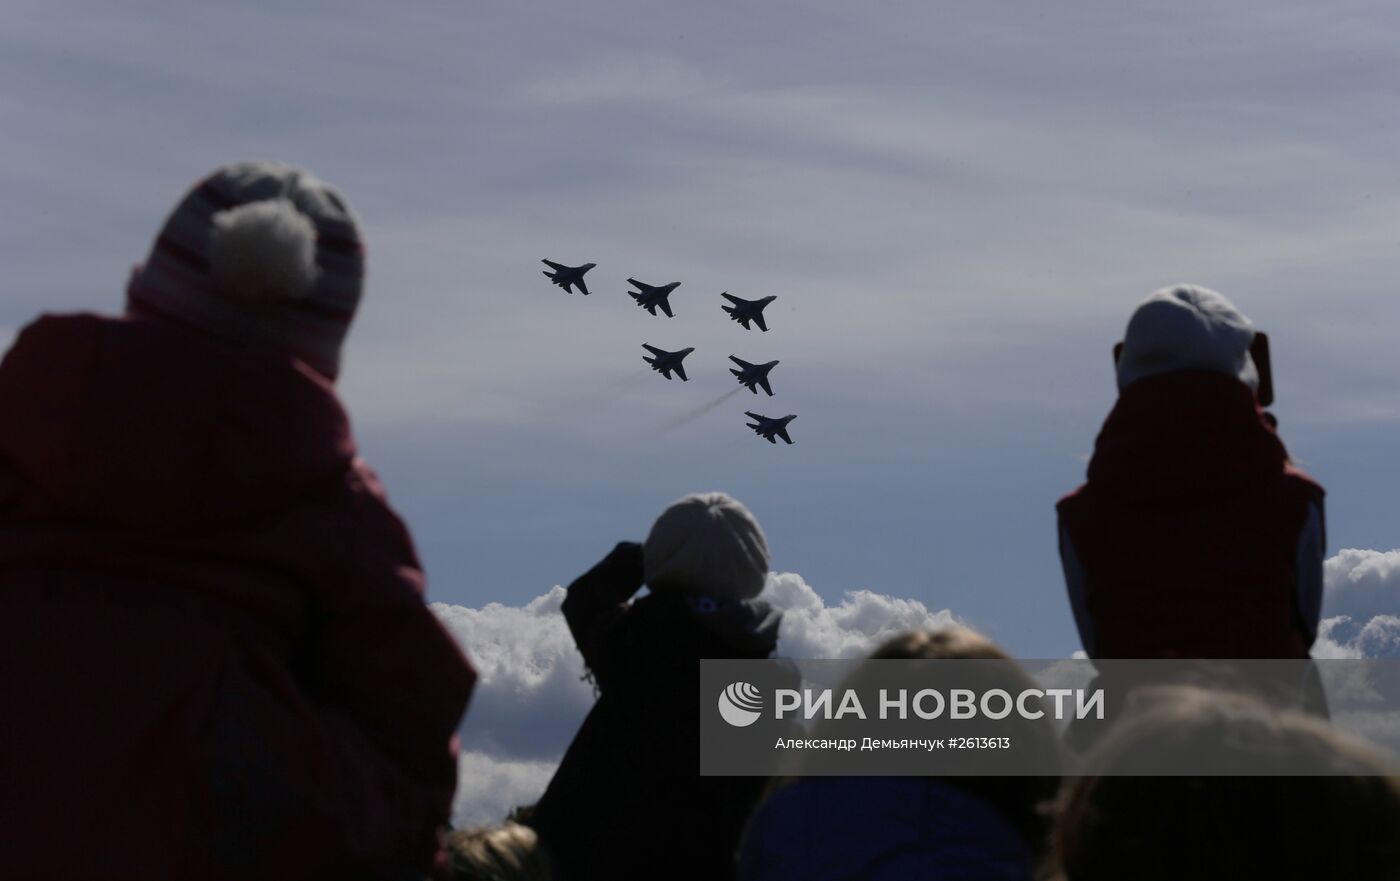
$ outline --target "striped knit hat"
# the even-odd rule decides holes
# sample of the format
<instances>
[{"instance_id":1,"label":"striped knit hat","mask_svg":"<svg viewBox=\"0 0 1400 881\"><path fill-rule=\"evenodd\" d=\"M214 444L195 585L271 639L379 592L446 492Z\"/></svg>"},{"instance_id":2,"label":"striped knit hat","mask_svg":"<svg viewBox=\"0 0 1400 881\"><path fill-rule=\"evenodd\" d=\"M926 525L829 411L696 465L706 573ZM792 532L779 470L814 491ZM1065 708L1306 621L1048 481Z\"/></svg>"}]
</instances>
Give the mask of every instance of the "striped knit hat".
<instances>
[{"instance_id":1,"label":"striped knit hat","mask_svg":"<svg viewBox=\"0 0 1400 881\"><path fill-rule=\"evenodd\" d=\"M234 342L289 352L331 380L339 373L341 347L360 299L364 256L355 218L337 192L302 170L274 162L247 162L224 166L194 186L168 217L145 264L135 273L128 289L128 311L172 318Z\"/></svg>"}]
</instances>

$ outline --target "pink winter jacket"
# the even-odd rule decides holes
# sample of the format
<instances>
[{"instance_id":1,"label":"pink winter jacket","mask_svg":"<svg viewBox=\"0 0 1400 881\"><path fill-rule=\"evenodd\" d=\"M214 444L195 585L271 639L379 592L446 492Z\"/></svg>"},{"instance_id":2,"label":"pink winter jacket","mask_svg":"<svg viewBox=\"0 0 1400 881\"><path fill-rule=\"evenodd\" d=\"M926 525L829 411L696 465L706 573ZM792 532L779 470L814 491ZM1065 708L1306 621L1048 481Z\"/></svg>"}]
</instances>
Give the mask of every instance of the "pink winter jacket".
<instances>
[{"instance_id":1,"label":"pink winter jacket","mask_svg":"<svg viewBox=\"0 0 1400 881\"><path fill-rule=\"evenodd\" d=\"M446 821L455 781L454 735L474 683L475 672L424 604L422 574L408 533L356 451L345 414L330 384L294 358L234 347L159 319L45 316L25 328L0 365L0 818L0 878L385 878L421 875L434 858L436 828Z\"/></svg>"}]
</instances>

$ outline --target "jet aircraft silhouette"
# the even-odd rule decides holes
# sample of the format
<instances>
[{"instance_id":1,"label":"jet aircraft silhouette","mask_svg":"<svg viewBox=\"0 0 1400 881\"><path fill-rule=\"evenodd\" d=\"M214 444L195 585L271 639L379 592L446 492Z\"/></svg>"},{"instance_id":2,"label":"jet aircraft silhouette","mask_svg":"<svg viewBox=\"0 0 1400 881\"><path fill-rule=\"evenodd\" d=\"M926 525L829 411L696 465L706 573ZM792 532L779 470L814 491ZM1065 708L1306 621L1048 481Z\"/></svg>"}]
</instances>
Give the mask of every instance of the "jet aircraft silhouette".
<instances>
[{"instance_id":1,"label":"jet aircraft silhouette","mask_svg":"<svg viewBox=\"0 0 1400 881\"><path fill-rule=\"evenodd\" d=\"M655 357L643 357L644 361L652 366L653 370L659 372L670 381L672 371L679 375L682 381L689 381L681 363L687 355L694 351L694 346L674 352L669 352L643 343L643 347Z\"/></svg>"},{"instance_id":2,"label":"jet aircraft silhouette","mask_svg":"<svg viewBox=\"0 0 1400 881\"><path fill-rule=\"evenodd\" d=\"M771 443L776 444L775 436L780 437L788 444L792 444L793 442L787 432L787 425L796 418L795 414L777 418L769 418L746 410L745 415L757 421L746 425Z\"/></svg>"},{"instance_id":3,"label":"jet aircraft silhouette","mask_svg":"<svg viewBox=\"0 0 1400 881\"><path fill-rule=\"evenodd\" d=\"M552 283L562 288L569 293L573 293L571 286L576 285L585 296L590 294L582 277L597 264L588 263L578 267L565 266L547 259L541 260L555 271L544 271L543 274L550 278Z\"/></svg>"},{"instance_id":4,"label":"jet aircraft silhouette","mask_svg":"<svg viewBox=\"0 0 1400 881\"><path fill-rule=\"evenodd\" d=\"M656 315L656 310L659 306L667 317L674 317L668 302L668 296L681 282L674 282L661 286L651 286L629 277L628 282L639 289L639 292L628 292L638 305L646 309L651 315Z\"/></svg>"},{"instance_id":5,"label":"jet aircraft silhouette","mask_svg":"<svg viewBox=\"0 0 1400 881\"><path fill-rule=\"evenodd\" d=\"M769 396L774 395L768 380L768 375L772 368L780 362L776 360L761 364L751 364L731 354L730 360L739 365L740 369L730 369L731 373L735 376L740 384L745 386L756 395L759 384Z\"/></svg>"},{"instance_id":6,"label":"jet aircraft silhouette","mask_svg":"<svg viewBox=\"0 0 1400 881\"><path fill-rule=\"evenodd\" d=\"M762 332L769 331L762 316L763 309L777 297L769 296L757 300L751 301L736 297L724 292L720 295L733 304L732 306L722 306L723 310L730 314L731 319L738 322L746 329L750 329L750 321L756 322Z\"/></svg>"}]
</instances>

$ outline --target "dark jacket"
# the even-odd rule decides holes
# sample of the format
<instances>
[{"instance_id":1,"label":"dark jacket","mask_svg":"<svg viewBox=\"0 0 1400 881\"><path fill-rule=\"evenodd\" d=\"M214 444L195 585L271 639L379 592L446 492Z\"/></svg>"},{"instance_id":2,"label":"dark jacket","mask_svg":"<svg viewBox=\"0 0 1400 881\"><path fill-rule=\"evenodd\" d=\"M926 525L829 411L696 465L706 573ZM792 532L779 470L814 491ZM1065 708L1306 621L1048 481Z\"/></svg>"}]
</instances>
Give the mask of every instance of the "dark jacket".
<instances>
[{"instance_id":1,"label":"dark jacket","mask_svg":"<svg viewBox=\"0 0 1400 881\"><path fill-rule=\"evenodd\" d=\"M423 578L409 535L355 449L346 417L330 384L293 358L233 347L161 320L73 315L41 318L23 331L0 365L0 817L0 878L229 878L396 877L423 870L433 859L435 827L446 820L456 777L450 742L474 683L474 672L423 602Z\"/></svg>"},{"instance_id":2,"label":"dark jacket","mask_svg":"<svg viewBox=\"0 0 1400 881\"><path fill-rule=\"evenodd\" d=\"M1088 482L1059 502L1060 549L1069 593L1085 651L1097 658L1305 658L1316 634L1321 602L1324 525L1322 488L1290 463L1287 452L1248 386L1224 374L1185 370L1141 379L1124 389L1098 437L1088 471Z\"/></svg>"},{"instance_id":3,"label":"dark jacket","mask_svg":"<svg viewBox=\"0 0 1400 881\"><path fill-rule=\"evenodd\" d=\"M699 661L703 658L765 658L775 649L780 615L757 601L723 601L674 593L652 593L629 603L642 584L641 546L625 542L569 587L563 611L600 696L574 739L531 820L569 879L729 878L743 822L766 782L764 778L699 777Z\"/></svg>"},{"instance_id":4,"label":"dark jacket","mask_svg":"<svg viewBox=\"0 0 1400 881\"><path fill-rule=\"evenodd\" d=\"M744 839L737 876L742 881L1033 881L1036 868L1034 853L1013 822L984 799L941 779L909 777L827 777L802 779L777 789L755 812Z\"/></svg>"}]
</instances>

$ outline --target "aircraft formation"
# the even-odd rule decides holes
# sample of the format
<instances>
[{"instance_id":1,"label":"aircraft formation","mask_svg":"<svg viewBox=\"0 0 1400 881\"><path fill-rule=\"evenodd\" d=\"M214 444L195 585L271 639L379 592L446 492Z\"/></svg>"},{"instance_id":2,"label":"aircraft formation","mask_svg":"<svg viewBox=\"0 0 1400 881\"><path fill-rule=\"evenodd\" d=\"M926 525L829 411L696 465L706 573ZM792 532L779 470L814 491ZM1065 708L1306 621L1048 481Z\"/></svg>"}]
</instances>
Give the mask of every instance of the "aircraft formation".
<instances>
[{"instance_id":1,"label":"aircraft formation","mask_svg":"<svg viewBox=\"0 0 1400 881\"><path fill-rule=\"evenodd\" d=\"M651 285L629 277L627 283L637 290L627 292L637 305L655 317L658 308L668 318L675 317L668 298L682 283L672 282L662 285ZM720 308L747 331L755 323L761 332L769 331L762 312L777 296L768 296L755 300L746 300L732 295L725 291L720 296L730 304ZM768 375L780 362L776 360L758 364L730 355L729 359L739 367L730 371L740 385L757 395L759 386L770 397L774 395ZM641 346L649 353L642 358L653 370L669 380L678 375L683 382L688 380L682 361L696 349L691 347L672 352L645 343ZM585 296L590 294L583 276L597 265L592 262L573 267L543 259L550 270L543 273L555 285L572 294L575 287ZM745 415L755 421L745 424L760 437L775 445L780 436L787 445L793 443L786 428L796 415L773 418L746 411Z\"/></svg>"}]
</instances>

